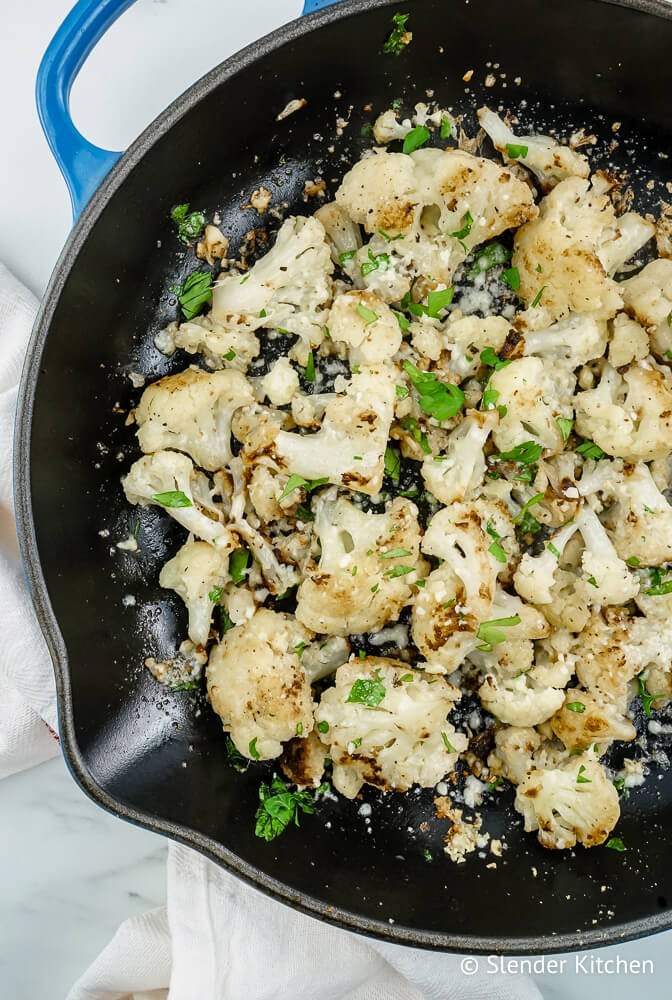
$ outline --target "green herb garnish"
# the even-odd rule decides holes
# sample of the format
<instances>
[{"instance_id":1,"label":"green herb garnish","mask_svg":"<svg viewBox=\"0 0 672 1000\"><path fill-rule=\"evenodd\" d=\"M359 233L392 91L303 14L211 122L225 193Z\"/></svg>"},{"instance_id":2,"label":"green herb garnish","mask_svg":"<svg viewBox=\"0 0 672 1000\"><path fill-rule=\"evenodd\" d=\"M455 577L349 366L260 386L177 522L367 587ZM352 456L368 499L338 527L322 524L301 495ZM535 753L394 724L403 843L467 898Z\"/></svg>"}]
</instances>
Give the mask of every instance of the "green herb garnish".
<instances>
[{"instance_id":1,"label":"green herb garnish","mask_svg":"<svg viewBox=\"0 0 672 1000\"><path fill-rule=\"evenodd\" d=\"M592 783L592 779L585 777L586 768L585 765L581 765L578 772L576 780L576 784Z\"/></svg>"},{"instance_id":2,"label":"green herb garnish","mask_svg":"<svg viewBox=\"0 0 672 1000\"><path fill-rule=\"evenodd\" d=\"M504 264L510 259L511 253L504 245L497 242L493 242L479 251L475 258L473 266L469 272L469 276L473 277L486 272L496 266Z\"/></svg>"},{"instance_id":3,"label":"green herb garnish","mask_svg":"<svg viewBox=\"0 0 672 1000\"><path fill-rule=\"evenodd\" d=\"M356 257L357 250L352 250L341 253L339 256L339 262L342 266L347 263Z\"/></svg>"},{"instance_id":4,"label":"green herb garnish","mask_svg":"<svg viewBox=\"0 0 672 1000\"><path fill-rule=\"evenodd\" d=\"M506 367L512 363L510 359L502 359L497 355L492 347L486 347L480 354L480 359L483 364L497 371Z\"/></svg>"},{"instance_id":5,"label":"green herb garnish","mask_svg":"<svg viewBox=\"0 0 672 1000\"><path fill-rule=\"evenodd\" d=\"M454 295L454 289L451 287L441 290L430 292L427 297L427 305L425 309L426 315L431 318L440 319L440 313L448 307L452 303Z\"/></svg>"},{"instance_id":6,"label":"green herb garnish","mask_svg":"<svg viewBox=\"0 0 672 1000\"><path fill-rule=\"evenodd\" d=\"M606 453L597 445L593 441L585 440L576 449L577 453L581 455L586 459L600 460Z\"/></svg>"},{"instance_id":7,"label":"green herb garnish","mask_svg":"<svg viewBox=\"0 0 672 1000\"><path fill-rule=\"evenodd\" d=\"M526 465L532 465L538 462L543 450L541 445L536 442L530 440L519 444L509 451L499 453L495 458L500 461L514 462Z\"/></svg>"},{"instance_id":8,"label":"green herb garnish","mask_svg":"<svg viewBox=\"0 0 672 1000\"><path fill-rule=\"evenodd\" d=\"M457 753L456 749L449 740L447 734L442 731L441 735L444 744L449 753Z\"/></svg>"},{"instance_id":9,"label":"green herb garnish","mask_svg":"<svg viewBox=\"0 0 672 1000\"><path fill-rule=\"evenodd\" d=\"M502 271L502 280L514 291L519 291L521 282L519 271L515 266Z\"/></svg>"},{"instance_id":10,"label":"green herb garnish","mask_svg":"<svg viewBox=\"0 0 672 1000\"><path fill-rule=\"evenodd\" d=\"M531 308L536 308L540 304L543 293L547 286L542 286L537 293L534 298L531 304Z\"/></svg>"},{"instance_id":11,"label":"green herb garnish","mask_svg":"<svg viewBox=\"0 0 672 1000\"><path fill-rule=\"evenodd\" d=\"M494 646L503 642L506 640L506 634L503 629L520 624L521 620L520 616L516 614L512 616L487 621L480 624L477 633L477 638L481 641L482 645L476 648L480 651L490 652Z\"/></svg>"},{"instance_id":12,"label":"green herb garnish","mask_svg":"<svg viewBox=\"0 0 672 1000\"><path fill-rule=\"evenodd\" d=\"M429 130L424 126L417 126L408 132L403 141L402 152L408 155L426 144L431 136Z\"/></svg>"},{"instance_id":13,"label":"green herb garnish","mask_svg":"<svg viewBox=\"0 0 672 1000\"><path fill-rule=\"evenodd\" d=\"M293 791L280 778L274 777L270 785L262 784L259 790L260 804L256 812L255 835L269 842L281 835L291 823L299 827L300 813L314 814L316 797L327 788L323 784L315 793L306 789Z\"/></svg>"},{"instance_id":14,"label":"green herb garnish","mask_svg":"<svg viewBox=\"0 0 672 1000\"><path fill-rule=\"evenodd\" d=\"M363 277L367 276L374 271L379 269L384 271L390 267L390 255L386 253L382 253L375 255L370 249L368 252L368 261L363 262L360 269Z\"/></svg>"},{"instance_id":15,"label":"green herb garnish","mask_svg":"<svg viewBox=\"0 0 672 1000\"><path fill-rule=\"evenodd\" d=\"M463 408L465 400L464 392L458 386L451 383L440 382L434 373L421 371L409 361L404 361L403 366L418 393L420 406L424 412L440 421L451 419Z\"/></svg>"},{"instance_id":16,"label":"green herb garnish","mask_svg":"<svg viewBox=\"0 0 672 1000\"><path fill-rule=\"evenodd\" d=\"M329 482L328 478L322 478L314 480L308 480L296 474L291 474L282 493L278 498L279 502L284 499L297 489L303 489L309 493Z\"/></svg>"},{"instance_id":17,"label":"green herb garnish","mask_svg":"<svg viewBox=\"0 0 672 1000\"><path fill-rule=\"evenodd\" d=\"M622 839L618 837L612 837L606 842L606 847L619 852L623 852L627 850L627 849Z\"/></svg>"},{"instance_id":18,"label":"green herb garnish","mask_svg":"<svg viewBox=\"0 0 672 1000\"><path fill-rule=\"evenodd\" d=\"M413 554L410 552L412 551L405 548L397 547L398 548L389 549L382 553L380 553L380 559L388 559L399 558Z\"/></svg>"},{"instance_id":19,"label":"green herb garnish","mask_svg":"<svg viewBox=\"0 0 672 1000\"><path fill-rule=\"evenodd\" d=\"M249 742L248 750L250 758L256 760L260 760L260 755L257 749L257 736Z\"/></svg>"},{"instance_id":20,"label":"green herb garnish","mask_svg":"<svg viewBox=\"0 0 672 1000\"><path fill-rule=\"evenodd\" d=\"M424 454L430 454L431 452L426 434L421 429L416 419L410 416L405 416L400 423L401 427L409 432L414 441L419 444ZM412 491L403 491L398 494L402 496L416 496L418 492L416 489Z\"/></svg>"},{"instance_id":21,"label":"green herb garnish","mask_svg":"<svg viewBox=\"0 0 672 1000\"><path fill-rule=\"evenodd\" d=\"M326 734L329 730L329 723L323 720L317 723L317 728L320 733Z\"/></svg>"},{"instance_id":22,"label":"green herb garnish","mask_svg":"<svg viewBox=\"0 0 672 1000\"><path fill-rule=\"evenodd\" d=\"M214 604L218 604L221 600L223 596L224 592L224 587L218 586L211 589L208 594L208 598L210 602Z\"/></svg>"},{"instance_id":23,"label":"green herb garnish","mask_svg":"<svg viewBox=\"0 0 672 1000\"><path fill-rule=\"evenodd\" d=\"M451 236L460 241L464 240L471 232L474 221L470 211L467 211L463 217L461 228L457 231L450 233Z\"/></svg>"},{"instance_id":24,"label":"green herb garnish","mask_svg":"<svg viewBox=\"0 0 672 1000\"><path fill-rule=\"evenodd\" d=\"M651 718L652 705L656 698L656 696L650 694L647 688L646 682L643 676L641 674L637 676L638 688L638 692L643 708L646 718Z\"/></svg>"},{"instance_id":25,"label":"green herb garnish","mask_svg":"<svg viewBox=\"0 0 672 1000\"><path fill-rule=\"evenodd\" d=\"M314 383L316 378L315 364L313 351L311 350L308 354L307 362L304 373L305 380L310 383Z\"/></svg>"},{"instance_id":26,"label":"green herb garnish","mask_svg":"<svg viewBox=\"0 0 672 1000\"><path fill-rule=\"evenodd\" d=\"M347 703L357 703L362 704L368 707L375 707L382 702L385 697L386 692L385 687L380 678L379 672L376 672L373 679L359 679L354 683L346 700Z\"/></svg>"},{"instance_id":27,"label":"green herb garnish","mask_svg":"<svg viewBox=\"0 0 672 1000\"><path fill-rule=\"evenodd\" d=\"M375 311L368 308L361 303L357 303L356 310L358 314L364 321L366 325L370 325L380 318Z\"/></svg>"},{"instance_id":28,"label":"green herb garnish","mask_svg":"<svg viewBox=\"0 0 672 1000\"><path fill-rule=\"evenodd\" d=\"M178 237L183 243L188 244L196 239L200 236L206 221L203 213L198 211L189 212L189 203L174 206L171 210L171 218L177 227L177 233Z\"/></svg>"},{"instance_id":29,"label":"green herb garnish","mask_svg":"<svg viewBox=\"0 0 672 1000\"><path fill-rule=\"evenodd\" d=\"M398 56L410 42L413 37L406 27L410 14L394 14L392 21L392 30L383 47L383 51L387 54L392 54Z\"/></svg>"},{"instance_id":30,"label":"green herb garnish","mask_svg":"<svg viewBox=\"0 0 672 1000\"><path fill-rule=\"evenodd\" d=\"M174 286L169 289L177 298L185 319L190 320L196 316L205 305L209 304L212 299L212 272L206 272L196 272L188 276L181 286Z\"/></svg>"},{"instance_id":31,"label":"green herb garnish","mask_svg":"<svg viewBox=\"0 0 672 1000\"><path fill-rule=\"evenodd\" d=\"M586 708L585 704L579 701L570 702L565 705L565 708L568 710L578 714L583 714Z\"/></svg>"},{"instance_id":32,"label":"green herb garnish","mask_svg":"<svg viewBox=\"0 0 672 1000\"><path fill-rule=\"evenodd\" d=\"M556 418L556 423L562 435L563 442L567 442L573 428L573 420L566 418Z\"/></svg>"},{"instance_id":33,"label":"green herb garnish","mask_svg":"<svg viewBox=\"0 0 672 1000\"><path fill-rule=\"evenodd\" d=\"M449 139L452 133L452 124L449 118L444 115L441 120L440 131L440 137L443 141Z\"/></svg>"},{"instance_id":34,"label":"green herb garnish","mask_svg":"<svg viewBox=\"0 0 672 1000\"><path fill-rule=\"evenodd\" d=\"M528 154L528 146L520 144L507 144L506 147L507 156L511 159L525 158Z\"/></svg>"},{"instance_id":35,"label":"green herb garnish","mask_svg":"<svg viewBox=\"0 0 672 1000\"><path fill-rule=\"evenodd\" d=\"M186 508L194 506L192 502L182 491L168 491L166 492L154 494L152 498L155 502L166 508Z\"/></svg>"},{"instance_id":36,"label":"green herb garnish","mask_svg":"<svg viewBox=\"0 0 672 1000\"><path fill-rule=\"evenodd\" d=\"M229 557L229 574L234 584L238 585L244 581L246 577L246 572L250 559L250 553L248 549L242 547L234 550Z\"/></svg>"}]
</instances>

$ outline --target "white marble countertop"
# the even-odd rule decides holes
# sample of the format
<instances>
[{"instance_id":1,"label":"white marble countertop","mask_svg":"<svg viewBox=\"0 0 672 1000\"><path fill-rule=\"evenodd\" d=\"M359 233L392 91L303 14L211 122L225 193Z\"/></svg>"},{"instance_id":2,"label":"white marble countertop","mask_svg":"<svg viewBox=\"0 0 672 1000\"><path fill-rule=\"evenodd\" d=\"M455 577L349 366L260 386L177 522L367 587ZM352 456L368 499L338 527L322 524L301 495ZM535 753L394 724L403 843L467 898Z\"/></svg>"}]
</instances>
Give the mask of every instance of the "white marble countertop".
<instances>
[{"instance_id":1,"label":"white marble countertop","mask_svg":"<svg viewBox=\"0 0 672 1000\"><path fill-rule=\"evenodd\" d=\"M113 818L87 800L58 759L0 782L0 995L8 1000L60 1000L126 917L161 904L165 898L165 840ZM252 3L213 0L138 0L103 40L84 69L72 95L75 120L87 137L109 148L122 148L177 94L231 52L298 14L302 0L256 0ZM0 55L0 91L3 95L3 150L0 156L0 258L39 296L43 291L71 224L66 190L40 131L34 107L33 88L40 55L74 0L4 0ZM602 957L652 959L654 976L592 975L574 970L573 958L566 974L538 976L544 997L570 1000L623 1000L641 992L653 1000L669 996L672 971L672 937L671 933L594 953ZM193 16L197 6L199 25L208 24L208 31L198 31L198 44L184 45L178 26Z\"/></svg>"}]
</instances>

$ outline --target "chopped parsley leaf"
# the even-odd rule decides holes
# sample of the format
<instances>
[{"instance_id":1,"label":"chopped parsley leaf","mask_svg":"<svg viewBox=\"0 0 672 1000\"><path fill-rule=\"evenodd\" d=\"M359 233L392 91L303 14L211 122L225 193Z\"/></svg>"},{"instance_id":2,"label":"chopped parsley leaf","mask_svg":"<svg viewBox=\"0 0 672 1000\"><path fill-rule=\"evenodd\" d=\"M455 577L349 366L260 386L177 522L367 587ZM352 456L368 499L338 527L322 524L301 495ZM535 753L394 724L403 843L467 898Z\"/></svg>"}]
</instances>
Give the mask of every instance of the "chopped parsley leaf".
<instances>
[{"instance_id":1,"label":"chopped parsley leaf","mask_svg":"<svg viewBox=\"0 0 672 1000\"><path fill-rule=\"evenodd\" d=\"M402 152L408 155L426 144L430 137L430 130L424 126L417 126L408 132L403 141Z\"/></svg>"},{"instance_id":2,"label":"chopped parsley leaf","mask_svg":"<svg viewBox=\"0 0 672 1000\"><path fill-rule=\"evenodd\" d=\"M492 347L486 347L480 354L480 359L483 364L497 371L506 367L512 363L510 359L502 359L497 355Z\"/></svg>"},{"instance_id":3,"label":"chopped parsley leaf","mask_svg":"<svg viewBox=\"0 0 672 1000\"><path fill-rule=\"evenodd\" d=\"M629 567L634 568L638 567L640 564L640 560L637 556L627 557L626 562Z\"/></svg>"},{"instance_id":4,"label":"chopped parsley leaf","mask_svg":"<svg viewBox=\"0 0 672 1000\"><path fill-rule=\"evenodd\" d=\"M451 236L456 239L461 241L465 239L471 232L474 220L471 212L467 210L462 220L462 227L457 231L450 233Z\"/></svg>"},{"instance_id":5,"label":"chopped parsley leaf","mask_svg":"<svg viewBox=\"0 0 672 1000\"><path fill-rule=\"evenodd\" d=\"M380 559L390 559L404 557L412 554L410 549L402 548L398 547L398 548L389 549L382 553L380 553Z\"/></svg>"},{"instance_id":6,"label":"chopped parsley leaf","mask_svg":"<svg viewBox=\"0 0 672 1000\"><path fill-rule=\"evenodd\" d=\"M486 621L481 623L477 631L477 638L481 641L482 645L476 648L480 651L490 652L494 646L503 642L506 640L506 633L502 630L520 624L521 620L520 616L516 614L512 616Z\"/></svg>"},{"instance_id":7,"label":"chopped parsley leaf","mask_svg":"<svg viewBox=\"0 0 672 1000\"><path fill-rule=\"evenodd\" d=\"M514 291L519 291L521 282L519 271L515 266L502 271L502 280Z\"/></svg>"},{"instance_id":8,"label":"chopped parsley leaf","mask_svg":"<svg viewBox=\"0 0 672 1000\"><path fill-rule=\"evenodd\" d=\"M452 418L463 408L465 400L464 392L456 384L440 382L435 373L421 371L409 361L404 361L403 366L418 393L420 406L423 411L439 421L444 421Z\"/></svg>"},{"instance_id":9,"label":"chopped parsley leaf","mask_svg":"<svg viewBox=\"0 0 672 1000\"><path fill-rule=\"evenodd\" d=\"M531 308L535 308L540 305L543 293L547 286L542 286L536 295L531 303Z\"/></svg>"},{"instance_id":10,"label":"chopped parsley leaf","mask_svg":"<svg viewBox=\"0 0 672 1000\"><path fill-rule=\"evenodd\" d=\"M183 243L188 244L196 239L200 236L206 221L203 213L198 211L189 212L189 203L184 203L173 207L170 214L172 221L176 224L178 237Z\"/></svg>"},{"instance_id":11,"label":"chopped parsley leaf","mask_svg":"<svg viewBox=\"0 0 672 1000\"><path fill-rule=\"evenodd\" d=\"M627 850L627 849L622 839L618 837L612 837L606 842L606 847L619 852L623 852Z\"/></svg>"},{"instance_id":12,"label":"chopped parsley leaf","mask_svg":"<svg viewBox=\"0 0 672 1000\"><path fill-rule=\"evenodd\" d=\"M356 256L357 250L351 250L341 253L339 256L339 261L342 266L352 260Z\"/></svg>"},{"instance_id":13,"label":"chopped parsley leaf","mask_svg":"<svg viewBox=\"0 0 672 1000\"><path fill-rule=\"evenodd\" d=\"M169 289L177 298L185 320L192 320L206 304L209 304L212 298L212 274L208 271L199 271L188 276L181 286L174 286Z\"/></svg>"},{"instance_id":14,"label":"chopped parsley leaf","mask_svg":"<svg viewBox=\"0 0 672 1000\"><path fill-rule=\"evenodd\" d=\"M547 542L546 548L559 560L561 553L553 543Z\"/></svg>"},{"instance_id":15,"label":"chopped parsley leaf","mask_svg":"<svg viewBox=\"0 0 672 1000\"><path fill-rule=\"evenodd\" d=\"M409 683L413 681L414 677L412 673L407 673L400 677L400 681L405 683Z\"/></svg>"},{"instance_id":16,"label":"chopped parsley leaf","mask_svg":"<svg viewBox=\"0 0 672 1000\"><path fill-rule=\"evenodd\" d=\"M566 418L556 418L556 423L562 435L563 442L567 442L573 428L573 420Z\"/></svg>"},{"instance_id":17,"label":"chopped parsley leaf","mask_svg":"<svg viewBox=\"0 0 672 1000\"><path fill-rule=\"evenodd\" d=\"M319 732L324 734L329 731L329 723L323 720L317 723L317 728Z\"/></svg>"},{"instance_id":18,"label":"chopped parsley leaf","mask_svg":"<svg viewBox=\"0 0 672 1000\"><path fill-rule=\"evenodd\" d=\"M182 491L168 491L166 492L154 494L152 498L155 502L166 508L186 508L194 506L192 502Z\"/></svg>"},{"instance_id":19,"label":"chopped parsley leaf","mask_svg":"<svg viewBox=\"0 0 672 1000\"><path fill-rule=\"evenodd\" d=\"M401 462L400 456L396 449L388 446L385 451L384 460L384 472L397 484L400 478Z\"/></svg>"},{"instance_id":20,"label":"chopped parsley leaf","mask_svg":"<svg viewBox=\"0 0 672 1000\"><path fill-rule=\"evenodd\" d=\"M316 378L315 363L312 349L308 354L307 363L305 368L304 377L307 382L314 383Z\"/></svg>"},{"instance_id":21,"label":"chopped parsley leaf","mask_svg":"<svg viewBox=\"0 0 672 1000\"><path fill-rule=\"evenodd\" d=\"M528 154L528 146L521 144L506 144L506 148L507 156L511 159L525 158Z\"/></svg>"},{"instance_id":22,"label":"chopped parsley leaf","mask_svg":"<svg viewBox=\"0 0 672 1000\"><path fill-rule=\"evenodd\" d=\"M600 460L606 453L597 445L591 441L587 440L581 443L576 449L577 453L581 455L586 459Z\"/></svg>"},{"instance_id":23,"label":"chopped parsley leaf","mask_svg":"<svg viewBox=\"0 0 672 1000\"><path fill-rule=\"evenodd\" d=\"M247 573L247 568L250 561L250 553L248 549L242 547L234 550L229 557L229 574L233 583L238 585L245 580Z\"/></svg>"},{"instance_id":24,"label":"chopped parsley leaf","mask_svg":"<svg viewBox=\"0 0 672 1000\"><path fill-rule=\"evenodd\" d=\"M354 683L346 700L346 703L357 703L362 704L368 707L375 707L382 702L385 697L386 692L385 687L380 678L379 672L377 672L372 679L366 679L360 678Z\"/></svg>"},{"instance_id":25,"label":"chopped parsley leaf","mask_svg":"<svg viewBox=\"0 0 672 1000\"><path fill-rule=\"evenodd\" d=\"M592 783L592 779L585 777L585 773L586 769L585 765L581 765L578 772L576 780L576 784Z\"/></svg>"},{"instance_id":26,"label":"chopped parsley leaf","mask_svg":"<svg viewBox=\"0 0 672 1000\"><path fill-rule=\"evenodd\" d=\"M328 787L324 784L314 792L307 789L291 791L289 786L278 777L274 777L270 785L262 783L259 790L260 803L255 816L255 835L269 842L282 834L290 824L299 825L300 813L314 814L316 797Z\"/></svg>"},{"instance_id":27,"label":"chopped parsley leaf","mask_svg":"<svg viewBox=\"0 0 672 1000\"><path fill-rule=\"evenodd\" d=\"M447 735L443 730L441 734L444 745L449 753L457 753L456 749L449 740Z\"/></svg>"},{"instance_id":28,"label":"chopped parsley leaf","mask_svg":"<svg viewBox=\"0 0 672 1000\"><path fill-rule=\"evenodd\" d=\"M440 137L443 141L449 139L452 133L452 124L450 120L447 116L443 116L441 120L440 131Z\"/></svg>"},{"instance_id":29,"label":"chopped parsley leaf","mask_svg":"<svg viewBox=\"0 0 672 1000\"><path fill-rule=\"evenodd\" d=\"M391 579L406 575L415 571L415 567L404 565L396 565L384 573L385 577Z\"/></svg>"},{"instance_id":30,"label":"chopped parsley leaf","mask_svg":"<svg viewBox=\"0 0 672 1000\"><path fill-rule=\"evenodd\" d=\"M395 317L403 334L407 333L410 328L410 322L406 316L402 313L392 309L392 311Z\"/></svg>"},{"instance_id":31,"label":"chopped parsley leaf","mask_svg":"<svg viewBox=\"0 0 672 1000\"><path fill-rule=\"evenodd\" d=\"M328 478L322 478L314 480L308 480L296 474L291 474L282 493L278 498L279 502L284 499L297 489L303 489L309 493L329 482Z\"/></svg>"},{"instance_id":32,"label":"chopped parsley leaf","mask_svg":"<svg viewBox=\"0 0 672 1000\"><path fill-rule=\"evenodd\" d=\"M392 30L383 47L383 51L387 54L392 54L398 56L410 42L412 39L412 34L408 31L406 26L410 15L398 13L393 16L392 21Z\"/></svg>"},{"instance_id":33,"label":"chopped parsley leaf","mask_svg":"<svg viewBox=\"0 0 672 1000\"><path fill-rule=\"evenodd\" d=\"M514 462L526 465L536 464L541 456L543 450L541 445L536 442L530 440L522 443L507 452L502 452L496 455L496 459L500 461Z\"/></svg>"},{"instance_id":34,"label":"chopped parsley leaf","mask_svg":"<svg viewBox=\"0 0 672 1000\"><path fill-rule=\"evenodd\" d=\"M368 260L361 264L361 273L363 277L367 276L374 271L379 269L383 271L387 270L390 266L390 255L386 253L382 253L375 255L369 248L368 255Z\"/></svg>"},{"instance_id":35,"label":"chopped parsley leaf","mask_svg":"<svg viewBox=\"0 0 672 1000\"><path fill-rule=\"evenodd\" d=\"M580 714L584 713L586 708L585 704L579 701L571 702L565 704L566 709L575 713Z\"/></svg>"},{"instance_id":36,"label":"chopped parsley leaf","mask_svg":"<svg viewBox=\"0 0 672 1000\"><path fill-rule=\"evenodd\" d=\"M646 718L651 718L652 705L656 698L656 696L650 694L647 688L646 682L643 676L641 674L637 676L638 688L638 694L641 701Z\"/></svg>"},{"instance_id":37,"label":"chopped parsley leaf","mask_svg":"<svg viewBox=\"0 0 672 1000\"><path fill-rule=\"evenodd\" d=\"M356 310L358 314L364 321L366 325L370 325L379 319L378 313L368 308L361 303L357 303Z\"/></svg>"},{"instance_id":38,"label":"chopped parsley leaf","mask_svg":"<svg viewBox=\"0 0 672 1000\"><path fill-rule=\"evenodd\" d=\"M220 602L223 596L224 592L224 587L218 586L211 589L208 594L208 598L211 603L216 604Z\"/></svg>"},{"instance_id":39,"label":"chopped parsley leaf","mask_svg":"<svg viewBox=\"0 0 672 1000\"><path fill-rule=\"evenodd\" d=\"M250 741L248 748L250 757L255 760L260 760L260 755L257 749L257 737L256 737Z\"/></svg>"}]
</instances>

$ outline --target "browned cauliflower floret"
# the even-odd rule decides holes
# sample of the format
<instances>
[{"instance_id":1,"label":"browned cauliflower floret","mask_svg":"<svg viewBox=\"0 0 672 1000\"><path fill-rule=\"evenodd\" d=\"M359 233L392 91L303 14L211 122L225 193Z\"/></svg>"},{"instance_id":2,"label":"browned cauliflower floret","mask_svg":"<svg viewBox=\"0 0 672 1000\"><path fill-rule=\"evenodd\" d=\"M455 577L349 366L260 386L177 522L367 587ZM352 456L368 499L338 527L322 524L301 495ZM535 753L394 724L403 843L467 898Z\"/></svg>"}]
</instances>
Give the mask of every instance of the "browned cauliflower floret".
<instances>
[{"instance_id":1,"label":"browned cauliflower floret","mask_svg":"<svg viewBox=\"0 0 672 1000\"><path fill-rule=\"evenodd\" d=\"M577 842L586 847L593 847L604 843L618 821L620 814L618 794L601 765L591 757L575 757L557 768L546 770L533 770L518 787L514 808L524 816L526 832L538 831L539 842L546 848L563 849L574 847Z\"/></svg>"},{"instance_id":2,"label":"browned cauliflower floret","mask_svg":"<svg viewBox=\"0 0 672 1000\"><path fill-rule=\"evenodd\" d=\"M319 565L309 568L297 594L297 618L314 631L323 634L349 635L373 630L396 618L411 596L410 584L422 576L422 565L419 561L420 536L415 505L406 499L396 498L384 514L365 513L345 499L324 498L318 501L314 528L322 544Z\"/></svg>"},{"instance_id":3,"label":"browned cauliflower floret","mask_svg":"<svg viewBox=\"0 0 672 1000\"><path fill-rule=\"evenodd\" d=\"M381 657L368 657L365 661L353 660L337 669L335 685L323 693L315 714L317 730L333 762L333 782L336 789L348 798L354 798L365 783L387 790L406 791L414 784L431 788L455 767L459 754L467 748L467 738L455 730L446 717L460 696L460 692L440 677L429 677L401 662Z\"/></svg>"},{"instance_id":4,"label":"browned cauliflower floret","mask_svg":"<svg viewBox=\"0 0 672 1000\"><path fill-rule=\"evenodd\" d=\"M643 362L629 368L621 375L609 364L605 364L599 385L595 388L580 392L575 396L576 428L580 434L596 443L607 453L634 462L666 457L672 450L672 384L668 376L650 364Z\"/></svg>"},{"instance_id":5,"label":"browned cauliflower floret","mask_svg":"<svg viewBox=\"0 0 672 1000\"><path fill-rule=\"evenodd\" d=\"M251 387L244 375L232 369L209 373L193 367L179 373L163 378L147 387L135 412L140 447L146 453L170 449L187 452L197 464L210 472L226 467L231 458L231 420L236 409L253 402Z\"/></svg>"},{"instance_id":6,"label":"browned cauliflower floret","mask_svg":"<svg viewBox=\"0 0 672 1000\"><path fill-rule=\"evenodd\" d=\"M224 590L229 581L228 568L228 554L226 549L218 548L201 541L188 540L180 549L175 556L164 565L159 576L160 586L175 590L183 600L187 608L189 619L188 633L190 638L196 645L203 646L207 643L214 606L219 603Z\"/></svg>"},{"instance_id":7,"label":"browned cauliflower floret","mask_svg":"<svg viewBox=\"0 0 672 1000\"><path fill-rule=\"evenodd\" d=\"M584 750L596 742L618 740L629 741L635 738L636 731L633 725L623 714L616 704L597 694L577 688L570 688L564 692L564 704L551 720L551 727L554 734L569 749Z\"/></svg>"},{"instance_id":8,"label":"browned cauliflower floret","mask_svg":"<svg viewBox=\"0 0 672 1000\"><path fill-rule=\"evenodd\" d=\"M617 502L610 508L605 516L605 523L618 554L633 565L658 566L672 560L672 508L653 480L649 467L641 461L635 465L626 465L612 487L611 494Z\"/></svg>"},{"instance_id":9,"label":"browned cauliflower floret","mask_svg":"<svg viewBox=\"0 0 672 1000\"><path fill-rule=\"evenodd\" d=\"M395 382L396 370L390 366L364 367L352 376L343 395L334 396L326 405L321 428L315 435L279 430L274 442L273 455L280 466L288 472L313 480L323 478L334 484L372 495L380 490L384 472L384 456L394 412Z\"/></svg>"},{"instance_id":10,"label":"browned cauliflower floret","mask_svg":"<svg viewBox=\"0 0 672 1000\"><path fill-rule=\"evenodd\" d=\"M310 685L300 661L299 652L313 636L293 616L259 608L249 621L228 631L211 652L206 674L209 700L239 752L248 758L269 759L278 757L282 751L282 744L298 735L308 736L313 727L313 704Z\"/></svg>"},{"instance_id":11,"label":"browned cauliflower floret","mask_svg":"<svg viewBox=\"0 0 672 1000\"><path fill-rule=\"evenodd\" d=\"M569 369L550 360L534 357L526 357L514 361L492 374L488 389L498 392L497 405L506 408L492 433L493 439L499 450L503 452L510 451L523 441L532 439L550 453L563 451L565 439L560 428L559 420L571 420L573 415L572 396L575 385L575 377Z\"/></svg>"},{"instance_id":12,"label":"browned cauliflower floret","mask_svg":"<svg viewBox=\"0 0 672 1000\"><path fill-rule=\"evenodd\" d=\"M331 338L336 343L342 342L348 345L350 364L378 364L392 358L399 349L402 340L401 329L394 315L386 303L373 293L368 291L349 291L335 297L327 322Z\"/></svg>"},{"instance_id":13,"label":"browned cauliflower floret","mask_svg":"<svg viewBox=\"0 0 672 1000\"><path fill-rule=\"evenodd\" d=\"M571 313L591 313L601 318L609 318L617 312L622 302L620 287L609 276L631 257L652 235L653 229L638 216L625 222L616 218L613 206L601 184L577 177L571 177L560 182L541 202L539 218L521 227L515 236L512 263L518 270L520 277L520 294L525 302L531 303L539 298L539 303L554 320Z\"/></svg>"},{"instance_id":14,"label":"browned cauliflower floret","mask_svg":"<svg viewBox=\"0 0 672 1000\"><path fill-rule=\"evenodd\" d=\"M653 349L657 355L664 356L666 351L672 350L672 327L670 319L672 312L672 260L659 259L649 263L639 274L621 283L620 288L623 294L625 310L646 329L650 337Z\"/></svg>"}]
</instances>

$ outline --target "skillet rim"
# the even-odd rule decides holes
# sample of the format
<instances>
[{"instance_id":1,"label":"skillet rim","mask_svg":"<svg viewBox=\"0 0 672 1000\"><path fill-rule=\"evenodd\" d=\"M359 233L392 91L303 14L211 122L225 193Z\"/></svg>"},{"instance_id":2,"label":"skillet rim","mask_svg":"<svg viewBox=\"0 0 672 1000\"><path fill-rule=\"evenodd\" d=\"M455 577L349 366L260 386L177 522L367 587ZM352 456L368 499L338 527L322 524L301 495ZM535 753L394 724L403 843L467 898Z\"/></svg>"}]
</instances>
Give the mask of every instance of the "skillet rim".
<instances>
[{"instance_id":1,"label":"skillet rim","mask_svg":"<svg viewBox=\"0 0 672 1000\"><path fill-rule=\"evenodd\" d=\"M222 83L267 54L330 23L378 7L391 6L397 0L342 0L334 5L287 23L219 64L174 100L134 141L93 194L73 228L58 259L39 308L28 345L19 388L15 423L13 465L15 510L19 550L34 609L52 659L56 685L60 743L69 772L87 796L111 814L194 849L270 897L332 925L396 944L464 954L536 955L583 950L634 940L672 928L672 910L605 927L553 936L483 937L407 928L368 918L319 900L267 875L210 837L119 802L101 788L90 773L76 740L67 651L48 596L37 545L31 498L31 439L33 408L40 371L40 363L55 310L68 277L89 234L107 204L145 153L205 96ZM672 21L672 4L665 0L587 0L631 9Z\"/></svg>"}]
</instances>

